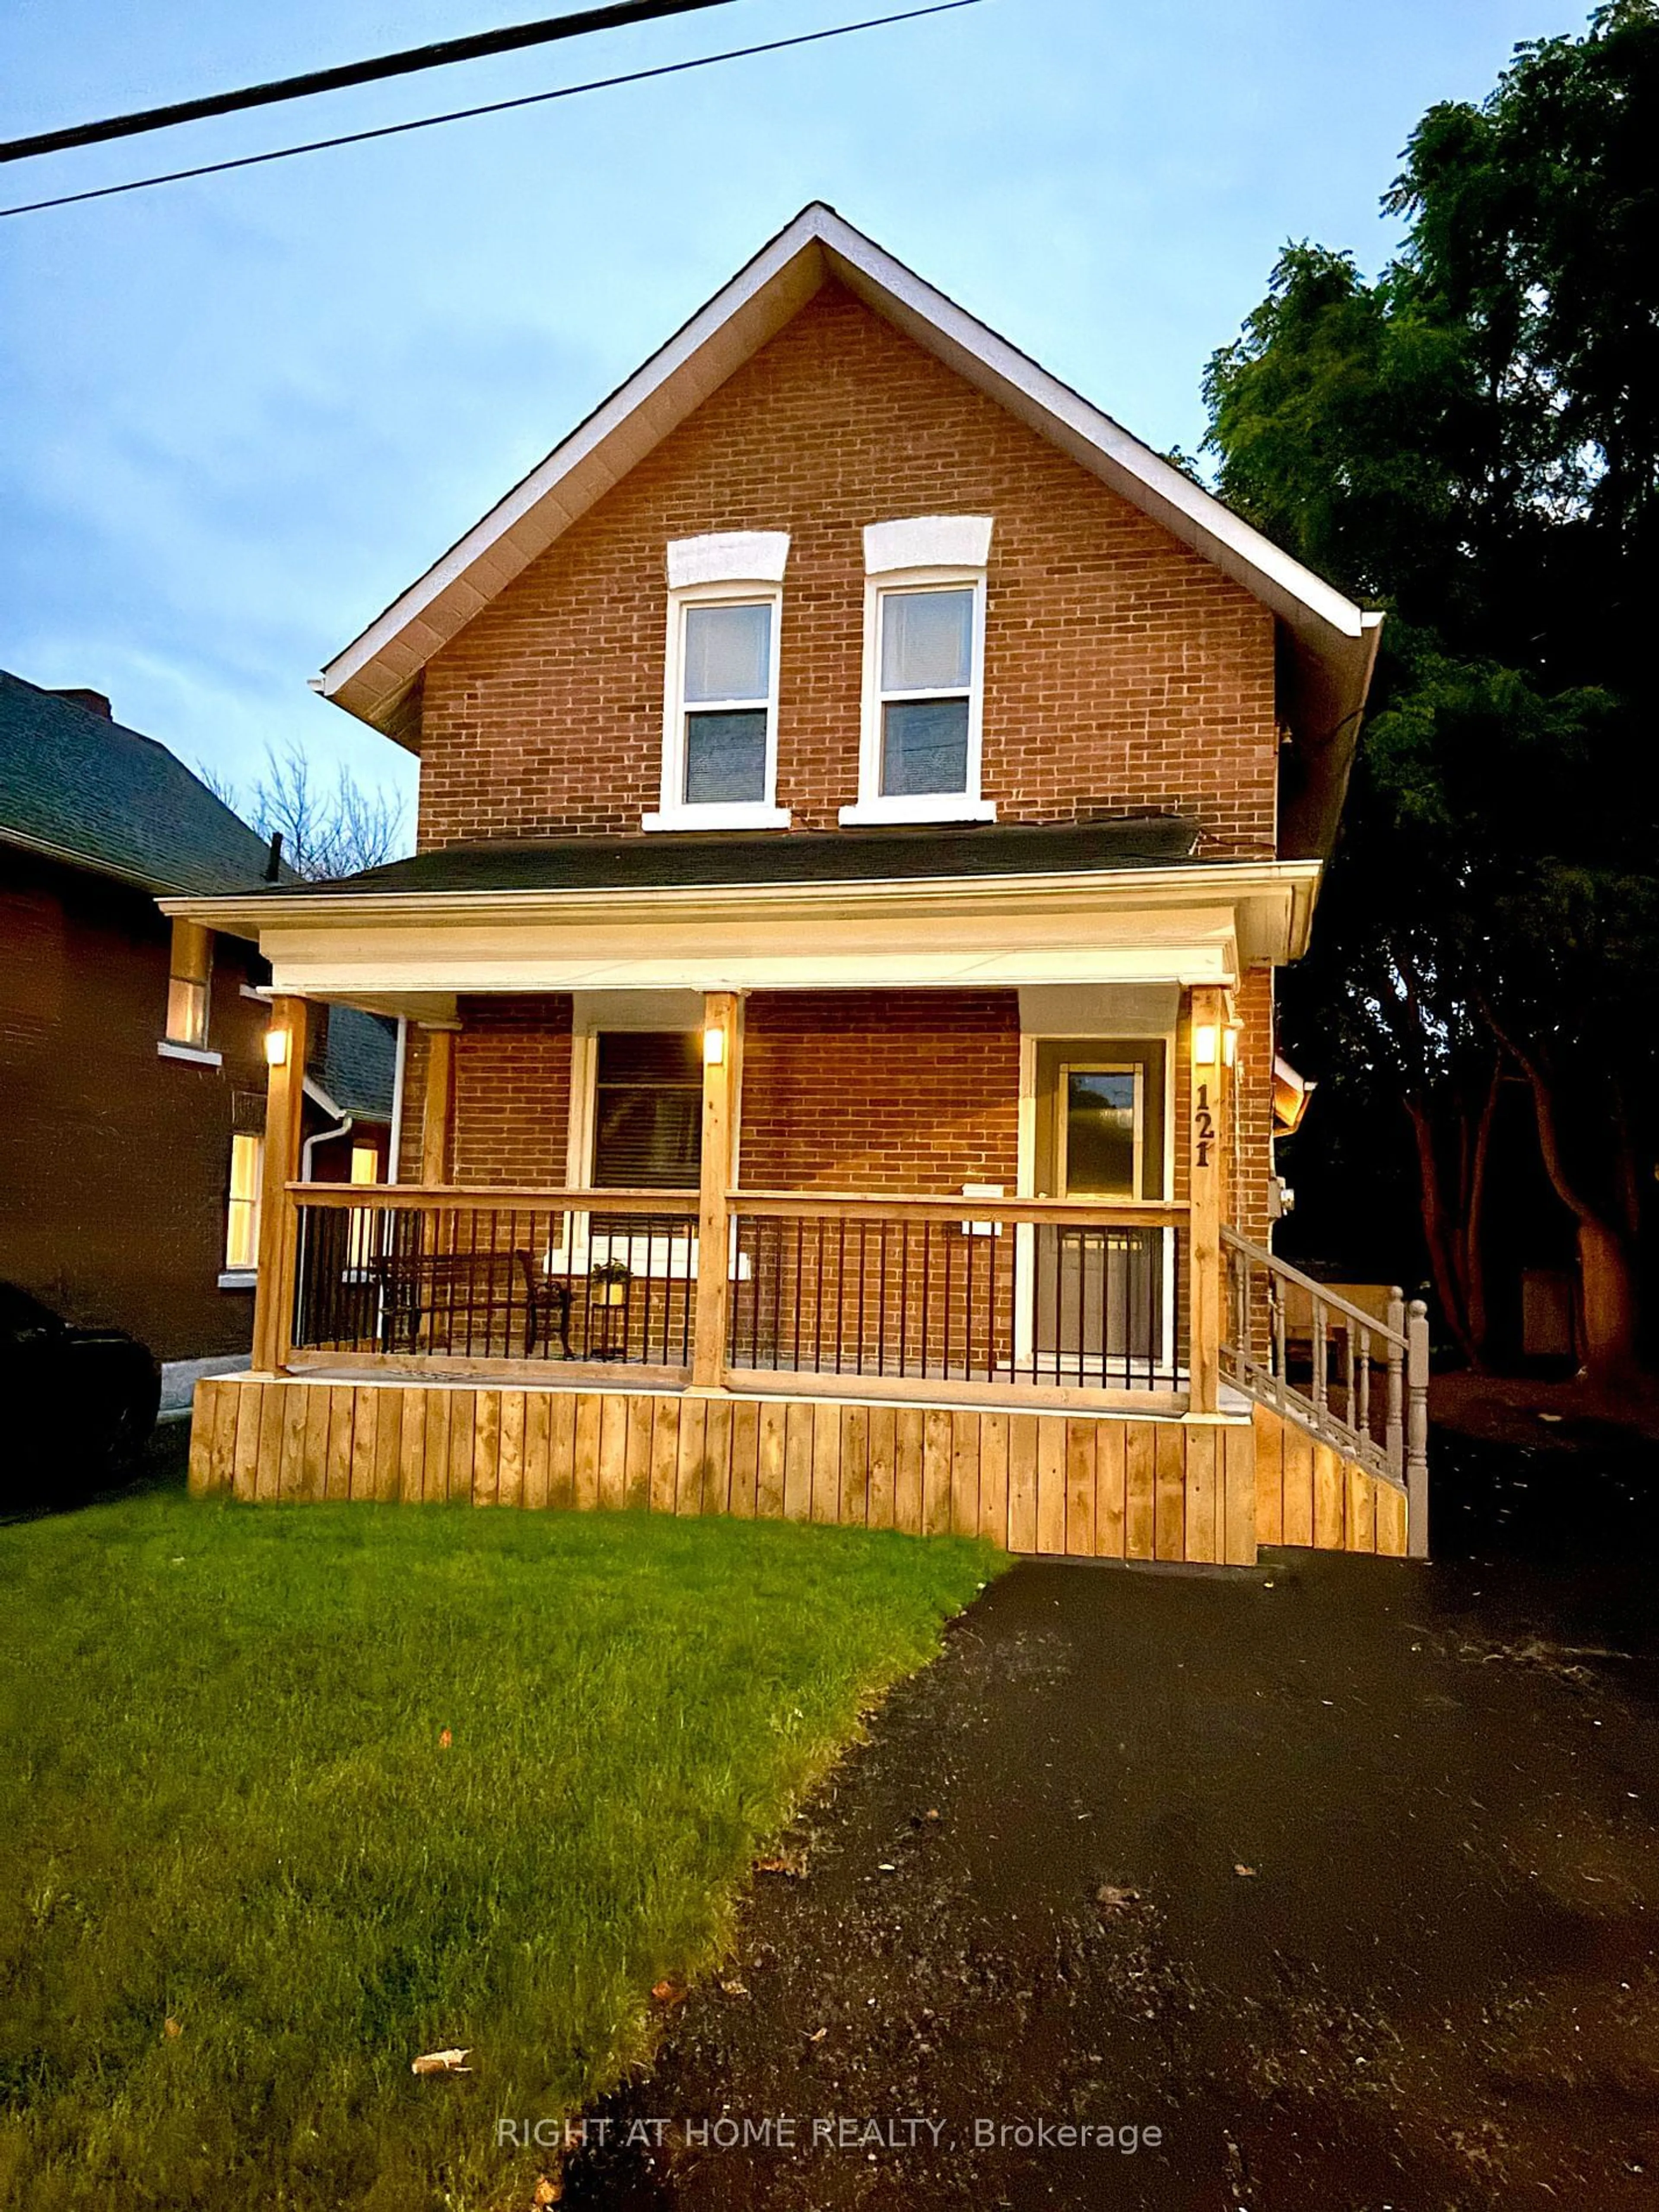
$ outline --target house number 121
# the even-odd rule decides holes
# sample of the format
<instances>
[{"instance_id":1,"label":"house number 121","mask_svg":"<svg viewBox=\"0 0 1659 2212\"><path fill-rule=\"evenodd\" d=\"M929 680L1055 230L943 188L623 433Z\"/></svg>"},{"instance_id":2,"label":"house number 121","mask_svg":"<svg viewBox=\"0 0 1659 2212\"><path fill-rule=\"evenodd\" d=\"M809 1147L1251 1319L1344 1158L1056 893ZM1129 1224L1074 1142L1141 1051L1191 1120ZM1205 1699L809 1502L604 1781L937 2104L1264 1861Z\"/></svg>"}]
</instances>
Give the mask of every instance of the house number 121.
<instances>
[{"instance_id":1,"label":"house number 121","mask_svg":"<svg viewBox=\"0 0 1659 2212\"><path fill-rule=\"evenodd\" d=\"M1201 1169L1210 1166L1210 1152L1216 1136L1214 1120L1210 1108L1207 1084L1201 1084L1197 1090L1194 1112L1194 1135L1197 1166Z\"/></svg>"}]
</instances>

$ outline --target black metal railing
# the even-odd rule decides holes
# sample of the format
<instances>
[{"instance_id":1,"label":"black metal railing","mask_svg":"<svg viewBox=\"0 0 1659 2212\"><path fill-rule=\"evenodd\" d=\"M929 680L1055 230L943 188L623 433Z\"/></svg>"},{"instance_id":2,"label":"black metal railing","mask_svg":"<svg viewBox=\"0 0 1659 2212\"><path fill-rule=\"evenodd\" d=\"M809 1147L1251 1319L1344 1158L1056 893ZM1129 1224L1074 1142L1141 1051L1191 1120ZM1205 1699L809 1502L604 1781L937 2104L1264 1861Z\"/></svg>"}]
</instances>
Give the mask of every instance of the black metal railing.
<instances>
[{"instance_id":1,"label":"black metal railing","mask_svg":"<svg viewBox=\"0 0 1659 2212\"><path fill-rule=\"evenodd\" d=\"M1183 1382L1185 1231L1182 1209L991 1200L832 1199L734 1193L727 1359L729 1370L926 1382L1097 1389L1176 1390Z\"/></svg>"},{"instance_id":2,"label":"black metal railing","mask_svg":"<svg viewBox=\"0 0 1659 2212\"><path fill-rule=\"evenodd\" d=\"M584 1193L580 1206L565 1203L574 1194L407 1192L319 1184L295 1192L298 1213L292 1341L295 1352L400 1356L441 1361L488 1359L599 1361L678 1370L690 1364L697 1261L696 1202L672 1194Z\"/></svg>"}]
</instances>

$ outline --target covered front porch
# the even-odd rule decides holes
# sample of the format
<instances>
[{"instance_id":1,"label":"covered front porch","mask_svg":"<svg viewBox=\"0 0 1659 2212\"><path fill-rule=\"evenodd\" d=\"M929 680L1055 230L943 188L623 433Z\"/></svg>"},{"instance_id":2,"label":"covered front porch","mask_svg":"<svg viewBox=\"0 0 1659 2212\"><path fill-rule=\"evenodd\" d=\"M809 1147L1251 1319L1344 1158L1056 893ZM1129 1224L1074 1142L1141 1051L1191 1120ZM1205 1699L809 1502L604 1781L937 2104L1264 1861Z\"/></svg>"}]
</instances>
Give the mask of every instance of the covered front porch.
<instances>
[{"instance_id":1,"label":"covered front porch","mask_svg":"<svg viewBox=\"0 0 1659 2212\"><path fill-rule=\"evenodd\" d=\"M203 1428L199 1479L262 1494L489 1494L554 1498L890 1519L886 1526L978 1528L1013 1547L1239 1562L1255 1557L1261 1466L1278 1468L1279 1522L1358 1548L1404 1548L1409 1347L1405 1316L1319 1314L1304 1342L1286 1336L1281 1267L1266 1252L1272 1187L1272 968L1304 930L1310 884L1297 867L1053 869L1054 833L1021 832L1050 868L960 881L793 887L773 902L734 890L611 914L488 898L282 897L260 902L260 939L275 968L253 1382L281 1407L216 1404ZM342 1187L301 1181L295 1121L311 1006L320 999L404 1018L396 1181Z\"/></svg>"}]
</instances>

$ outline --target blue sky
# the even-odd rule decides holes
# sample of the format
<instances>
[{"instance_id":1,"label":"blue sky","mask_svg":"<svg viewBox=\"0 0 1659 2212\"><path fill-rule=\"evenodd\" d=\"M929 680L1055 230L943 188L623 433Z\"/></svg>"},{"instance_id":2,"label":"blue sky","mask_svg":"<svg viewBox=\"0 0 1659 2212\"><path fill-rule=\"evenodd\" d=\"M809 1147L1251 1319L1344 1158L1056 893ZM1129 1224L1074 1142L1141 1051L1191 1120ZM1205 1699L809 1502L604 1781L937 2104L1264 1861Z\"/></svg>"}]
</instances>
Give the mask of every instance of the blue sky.
<instances>
[{"instance_id":1,"label":"blue sky","mask_svg":"<svg viewBox=\"0 0 1659 2212\"><path fill-rule=\"evenodd\" d=\"M1414 120L1434 99L1483 95L1517 40L1582 27L1587 9L1543 0L1399 0L1383 9L1313 0L988 0L956 15L248 172L0 223L0 662L37 683L106 690L122 719L236 779L291 737L366 777L412 790L408 757L306 690L306 680L807 200L821 198L1156 446L1198 443L1201 367L1257 300L1282 242L1312 236L1376 264L1391 242L1376 206ZM12 0L0 23L0 136L9 136L550 13L552 0L293 0L260 9L214 0ZM4 203L857 19L902 0L736 0L708 14L0 170Z\"/></svg>"}]
</instances>

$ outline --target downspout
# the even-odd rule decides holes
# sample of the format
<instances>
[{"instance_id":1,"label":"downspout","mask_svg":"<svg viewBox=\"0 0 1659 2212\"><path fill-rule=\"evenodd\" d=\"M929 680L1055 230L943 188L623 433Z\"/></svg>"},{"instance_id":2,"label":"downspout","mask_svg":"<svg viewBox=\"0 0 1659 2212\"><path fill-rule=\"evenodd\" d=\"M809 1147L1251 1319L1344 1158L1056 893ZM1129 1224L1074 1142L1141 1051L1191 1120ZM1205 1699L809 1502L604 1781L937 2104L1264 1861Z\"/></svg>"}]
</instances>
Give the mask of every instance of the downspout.
<instances>
[{"instance_id":1,"label":"downspout","mask_svg":"<svg viewBox=\"0 0 1659 2212\"><path fill-rule=\"evenodd\" d=\"M313 1152L317 1146L349 1134L355 1124L355 1115L347 1112L337 1126L320 1130L304 1140L301 1146L301 1181L307 1183L313 1181Z\"/></svg>"}]
</instances>

